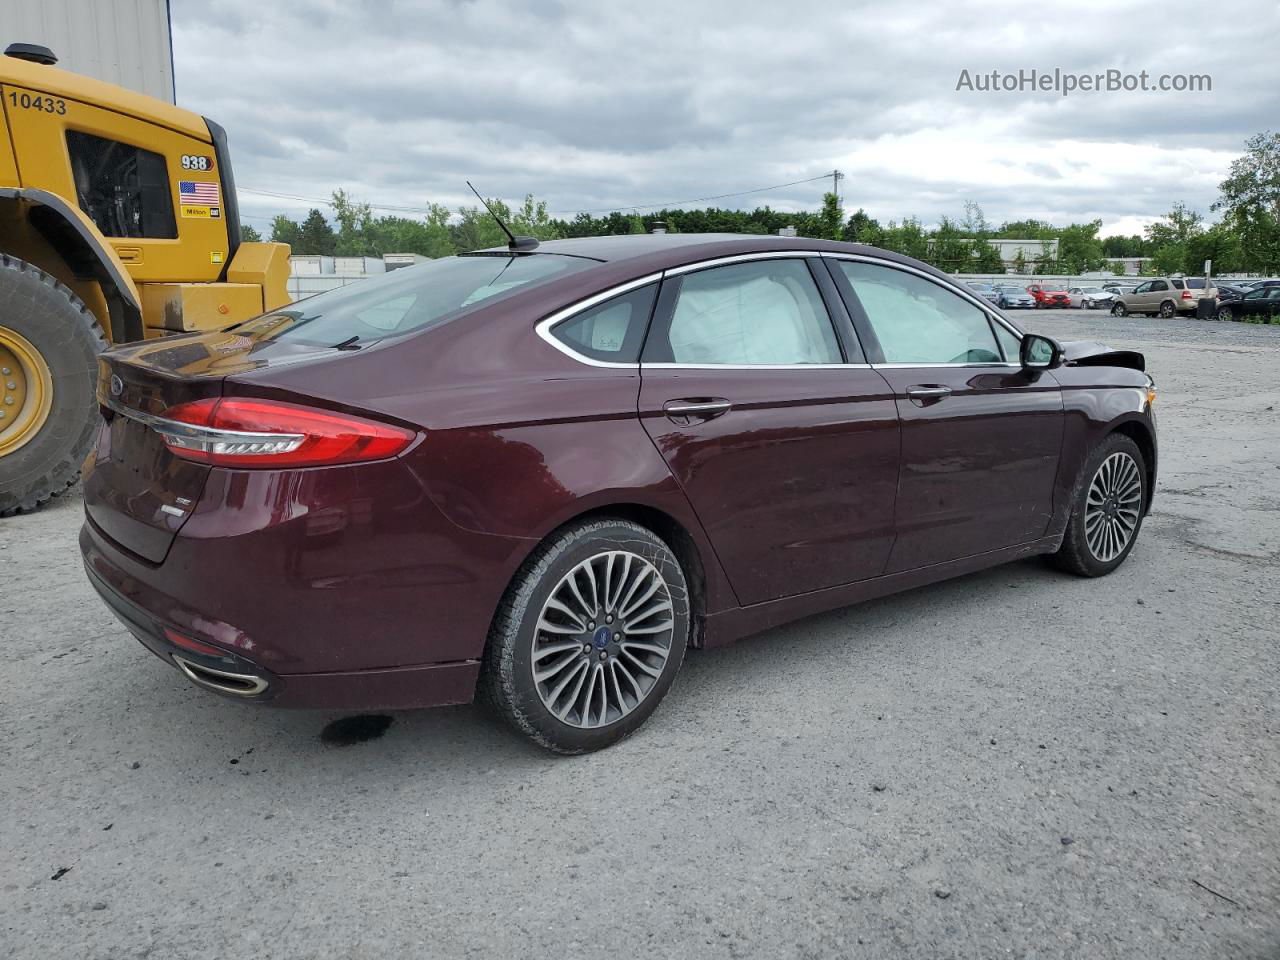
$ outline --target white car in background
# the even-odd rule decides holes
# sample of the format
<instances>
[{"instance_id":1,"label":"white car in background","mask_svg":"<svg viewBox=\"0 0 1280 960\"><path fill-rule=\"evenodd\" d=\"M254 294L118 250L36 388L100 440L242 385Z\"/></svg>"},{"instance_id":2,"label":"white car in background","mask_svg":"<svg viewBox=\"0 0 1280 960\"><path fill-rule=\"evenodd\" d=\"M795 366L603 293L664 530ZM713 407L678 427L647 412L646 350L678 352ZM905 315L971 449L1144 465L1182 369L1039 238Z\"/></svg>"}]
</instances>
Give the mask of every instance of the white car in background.
<instances>
[{"instance_id":1,"label":"white car in background","mask_svg":"<svg viewBox=\"0 0 1280 960\"><path fill-rule=\"evenodd\" d=\"M1115 293L1099 286L1069 287L1068 294L1071 308L1091 309L1098 308L1110 309L1116 297Z\"/></svg>"}]
</instances>

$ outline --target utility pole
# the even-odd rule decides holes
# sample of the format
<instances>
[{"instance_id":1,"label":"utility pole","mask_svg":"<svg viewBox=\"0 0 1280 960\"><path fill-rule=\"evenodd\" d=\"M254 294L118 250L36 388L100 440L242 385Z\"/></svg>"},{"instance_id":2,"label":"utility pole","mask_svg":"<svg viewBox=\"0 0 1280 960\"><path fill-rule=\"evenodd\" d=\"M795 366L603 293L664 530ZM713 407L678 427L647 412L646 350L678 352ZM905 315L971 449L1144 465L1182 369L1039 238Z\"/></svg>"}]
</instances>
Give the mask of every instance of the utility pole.
<instances>
[{"instance_id":1,"label":"utility pole","mask_svg":"<svg viewBox=\"0 0 1280 960\"><path fill-rule=\"evenodd\" d=\"M839 184L840 180L844 179L844 174L837 169L833 169L831 175L833 179L833 188L832 192L839 200Z\"/></svg>"}]
</instances>

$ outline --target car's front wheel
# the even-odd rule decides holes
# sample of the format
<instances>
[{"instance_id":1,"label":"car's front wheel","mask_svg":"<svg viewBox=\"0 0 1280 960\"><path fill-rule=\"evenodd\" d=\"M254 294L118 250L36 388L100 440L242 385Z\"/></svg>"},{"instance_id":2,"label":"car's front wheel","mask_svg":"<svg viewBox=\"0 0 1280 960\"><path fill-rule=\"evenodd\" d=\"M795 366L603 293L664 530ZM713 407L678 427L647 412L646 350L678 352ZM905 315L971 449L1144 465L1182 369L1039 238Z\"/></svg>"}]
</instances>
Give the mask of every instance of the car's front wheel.
<instances>
[{"instance_id":1,"label":"car's front wheel","mask_svg":"<svg viewBox=\"0 0 1280 960\"><path fill-rule=\"evenodd\" d=\"M1136 443L1126 435L1116 433L1108 436L1094 448L1085 464L1076 492L1073 509L1062 545L1052 559L1063 569L1087 577L1104 576L1120 566L1131 551L1139 533L1148 496L1145 458Z\"/></svg>"},{"instance_id":2,"label":"car's front wheel","mask_svg":"<svg viewBox=\"0 0 1280 960\"><path fill-rule=\"evenodd\" d=\"M1218 309L1217 318L1220 321L1224 321L1229 322L1235 320L1232 308L1229 306L1223 306Z\"/></svg>"},{"instance_id":3,"label":"car's front wheel","mask_svg":"<svg viewBox=\"0 0 1280 960\"><path fill-rule=\"evenodd\" d=\"M689 635L688 589L682 568L668 545L646 528L624 520L606 519L580 523L563 529L538 548L517 574L500 606L490 632L481 681L482 695L510 724L542 746L563 754L584 753L614 744L634 731L647 719L669 689L682 662Z\"/></svg>"},{"instance_id":4,"label":"car's front wheel","mask_svg":"<svg viewBox=\"0 0 1280 960\"><path fill-rule=\"evenodd\" d=\"M1111 315L1118 317L1125 317L1128 313L1127 307L1121 301L1112 306Z\"/></svg>"}]
</instances>

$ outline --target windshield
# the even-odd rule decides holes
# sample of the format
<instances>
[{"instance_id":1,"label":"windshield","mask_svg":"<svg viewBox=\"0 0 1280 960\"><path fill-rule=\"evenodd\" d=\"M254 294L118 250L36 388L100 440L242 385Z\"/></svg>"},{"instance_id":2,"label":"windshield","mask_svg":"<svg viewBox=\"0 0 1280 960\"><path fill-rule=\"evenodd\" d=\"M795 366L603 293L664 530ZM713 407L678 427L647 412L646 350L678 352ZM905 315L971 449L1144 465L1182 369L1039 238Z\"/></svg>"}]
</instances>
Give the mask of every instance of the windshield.
<instances>
[{"instance_id":1,"label":"windshield","mask_svg":"<svg viewBox=\"0 0 1280 960\"><path fill-rule=\"evenodd\" d=\"M403 335L435 326L522 290L595 265L596 260L552 255L481 255L444 258L406 268L317 295L234 327L237 332L263 340L288 341L308 345L357 345Z\"/></svg>"}]
</instances>

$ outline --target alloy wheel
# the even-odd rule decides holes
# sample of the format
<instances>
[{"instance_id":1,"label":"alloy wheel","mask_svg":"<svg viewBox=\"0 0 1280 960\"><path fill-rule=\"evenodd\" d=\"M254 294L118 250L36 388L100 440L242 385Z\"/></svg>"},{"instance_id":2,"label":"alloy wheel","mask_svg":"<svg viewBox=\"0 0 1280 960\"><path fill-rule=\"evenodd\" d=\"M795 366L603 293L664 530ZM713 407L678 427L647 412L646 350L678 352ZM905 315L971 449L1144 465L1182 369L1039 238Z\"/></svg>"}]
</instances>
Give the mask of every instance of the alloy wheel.
<instances>
[{"instance_id":1,"label":"alloy wheel","mask_svg":"<svg viewBox=\"0 0 1280 960\"><path fill-rule=\"evenodd\" d=\"M664 578L650 561L629 551L606 551L580 562L560 580L545 602L537 622L531 660L534 682L543 705L561 722L577 728L597 728L611 724L631 713L650 694L671 654L675 617L671 596Z\"/></svg>"},{"instance_id":2,"label":"alloy wheel","mask_svg":"<svg viewBox=\"0 0 1280 960\"><path fill-rule=\"evenodd\" d=\"M1121 451L1110 454L1102 463L1091 481L1086 500L1084 522L1086 543L1094 558L1103 563L1110 563L1123 553L1136 533L1140 519L1142 502L1142 484L1139 466L1129 453Z\"/></svg>"},{"instance_id":3,"label":"alloy wheel","mask_svg":"<svg viewBox=\"0 0 1280 960\"><path fill-rule=\"evenodd\" d=\"M1174 306L1170 301L1165 301L1160 305L1159 312L1161 317L1166 319L1173 317L1175 310Z\"/></svg>"},{"instance_id":4,"label":"alloy wheel","mask_svg":"<svg viewBox=\"0 0 1280 960\"><path fill-rule=\"evenodd\" d=\"M1222 307L1217 314L1217 320L1229 322L1234 319L1232 309L1229 307Z\"/></svg>"}]
</instances>

